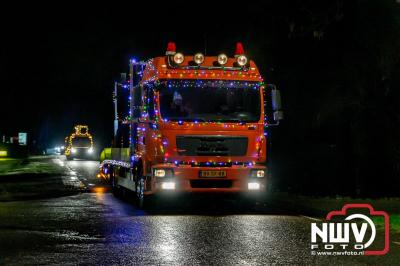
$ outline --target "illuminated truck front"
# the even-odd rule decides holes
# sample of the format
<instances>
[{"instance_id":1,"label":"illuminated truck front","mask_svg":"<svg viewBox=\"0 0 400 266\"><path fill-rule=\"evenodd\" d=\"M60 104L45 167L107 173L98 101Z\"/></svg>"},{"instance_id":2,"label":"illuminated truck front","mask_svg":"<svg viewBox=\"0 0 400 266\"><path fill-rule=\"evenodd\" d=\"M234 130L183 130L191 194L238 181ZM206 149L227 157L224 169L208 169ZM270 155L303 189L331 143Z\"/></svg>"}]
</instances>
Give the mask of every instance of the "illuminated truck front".
<instances>
[{"instance_id":1,"label":"illuminated truck front","mask_svg":"<svg viewBox=\"0 0 400 266\"><path fill-rule=\"evenodd\" d=\"M93 154L93 148L92 143L89 137L76 137L74 138L73 138L71 142L72 142L71 149L71 154L76 157L79 156L88 156Z\"/></svg>"},{"instance_id":2,"label":"illuminated truck front","mask_svg":"<svg viewBox=\"0 0 400 266\"><path fill-rule=\"evenodd\" d=\"M160 189L179 189L187 191L227 191L264 190L266 185L265 151L263 105L262 93L263 85L258 82L219 80L167 80L160 82L157 88L159 118L162 122L160 127L161 147L160 155L164 158L164 164L153 165L153 174Z\"/></svg>"}]
</instances>

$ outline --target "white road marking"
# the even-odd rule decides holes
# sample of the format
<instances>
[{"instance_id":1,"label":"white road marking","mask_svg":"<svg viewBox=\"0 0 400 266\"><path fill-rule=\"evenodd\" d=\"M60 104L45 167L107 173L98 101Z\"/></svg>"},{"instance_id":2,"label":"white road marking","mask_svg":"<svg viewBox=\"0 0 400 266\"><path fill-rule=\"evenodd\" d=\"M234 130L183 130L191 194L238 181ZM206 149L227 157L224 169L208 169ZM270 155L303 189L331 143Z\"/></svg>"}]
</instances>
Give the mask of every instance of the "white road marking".
<instances>
[{"instance_id":1,"label":"white road marking","mask_svg":"<svg viewBox=\"0 0 400 266\"><path fill-rule=\"evenodd\" d=\"M314 221L318 221L321 222L322 220L317 218L309 217L310 216L298 215L301 217L309 219Z\"/></svg>"}]
</instances>

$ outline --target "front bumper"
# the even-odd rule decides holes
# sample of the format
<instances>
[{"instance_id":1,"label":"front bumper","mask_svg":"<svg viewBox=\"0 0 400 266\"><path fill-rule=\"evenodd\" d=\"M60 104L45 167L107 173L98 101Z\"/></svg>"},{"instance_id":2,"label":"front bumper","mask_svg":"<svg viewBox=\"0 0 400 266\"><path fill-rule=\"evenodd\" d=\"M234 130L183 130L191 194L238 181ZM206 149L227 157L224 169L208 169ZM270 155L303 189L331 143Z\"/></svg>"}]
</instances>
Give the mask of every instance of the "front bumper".
<instances>
[{"instance_id":1,"label":"front bumper","mask_svg":"<svg viewBox=\"0 0 400 266\"><path fill-rule=\"evenodd\" d=\"M93 152L91 153L89 153L89 148L75 148L75 152L70 151L68 155L69 156L72 158L85 159L87 159L93 157Z\"/></svg>"},{"instance_id":2,"label":"front bumper","mask_svg":"<svg viewBox=\"0 0 400 266\"><path fill-rule=\"evenodd\" d=\"M250 193L265 192L267 185L267 171L266 167L257 165L249 167L249 166L234 165L230 167L193 167L189 165L183 165L159 164L152 167L151 190L150 188L146 194L150 194L164 192L178 192L201 193ZM226 177L222 177L218 178L214 177L200 177L200 171L226 171ZM154 169L165 169L172 170L173 175L168 177L154 177ZM264 177L251 177L251 170L264 170ZM167 182L176 184L173 189L164 189L162 184ZM254 184L258 184L258 188L254 188ZM249 183L253 183L253 186L249 185Z\"/></svg>"}]
</instances>

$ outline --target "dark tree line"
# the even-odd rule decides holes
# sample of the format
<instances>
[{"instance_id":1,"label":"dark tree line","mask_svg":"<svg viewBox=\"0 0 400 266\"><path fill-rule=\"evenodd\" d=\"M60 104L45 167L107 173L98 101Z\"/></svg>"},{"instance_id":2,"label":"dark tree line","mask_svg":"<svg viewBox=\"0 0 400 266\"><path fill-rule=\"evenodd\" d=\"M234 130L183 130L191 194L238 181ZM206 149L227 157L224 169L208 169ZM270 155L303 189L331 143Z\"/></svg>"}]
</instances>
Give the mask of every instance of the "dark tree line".
<instances>
[{"instance_id":1,"label":"dark tree line","mask_svg":"<svg viewBox=\"0 0 400 266\"><path fill-rule=\"evenodd\" d=\"M274 56L275 70L270 78L281 87L286 111L286 119L281 127L272 131L272 166L275 188L303 193L327 195L378 196L400 195L400 4L393 0L371 1L364 0L352 1L294 1L291 8L276 17L277 23L274 41L279 48Z\"/></svg>"}]
</instances>

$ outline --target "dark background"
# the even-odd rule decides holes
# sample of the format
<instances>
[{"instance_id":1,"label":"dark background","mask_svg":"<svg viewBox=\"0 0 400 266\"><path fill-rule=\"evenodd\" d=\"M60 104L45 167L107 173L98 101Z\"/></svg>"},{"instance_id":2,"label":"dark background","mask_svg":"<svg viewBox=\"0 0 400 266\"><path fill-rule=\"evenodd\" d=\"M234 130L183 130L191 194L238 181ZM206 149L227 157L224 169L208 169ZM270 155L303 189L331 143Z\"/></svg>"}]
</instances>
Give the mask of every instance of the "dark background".
<instances>
[{"instance_id":1,"label":"dark background","mask_svg":"<svg viewBox=\"0 0 400 266\"><path fill-rule=\"evenodd\" d=\"M159 3L155 1L146 6L110 3L87 6L71 2L45 6L28 6L22 3L18 6L2 8L0 19L1 26L0 55L0 134L12 135L25 130L38 147L60 145L75 123L88 123L99 148L109 145L112 137L113 124L112 87L120 72L126 72L129 58L145 59L164 54L166 43L171 40L176 42L179 51L190 54L207 49L207 54L214 55L223 52L233 55L235 41L243 41L248 56L255 60L268 83L275 83L282 91L285 119L279 128L274 128L271 133L272 149L270 156L275 189L318 195L385 196L400 195L400 20L400 4L393 0L348 0L314 1L297 0L293 1L240 2L212 3L203 2Z\"/></svg>"}]
</instances>

